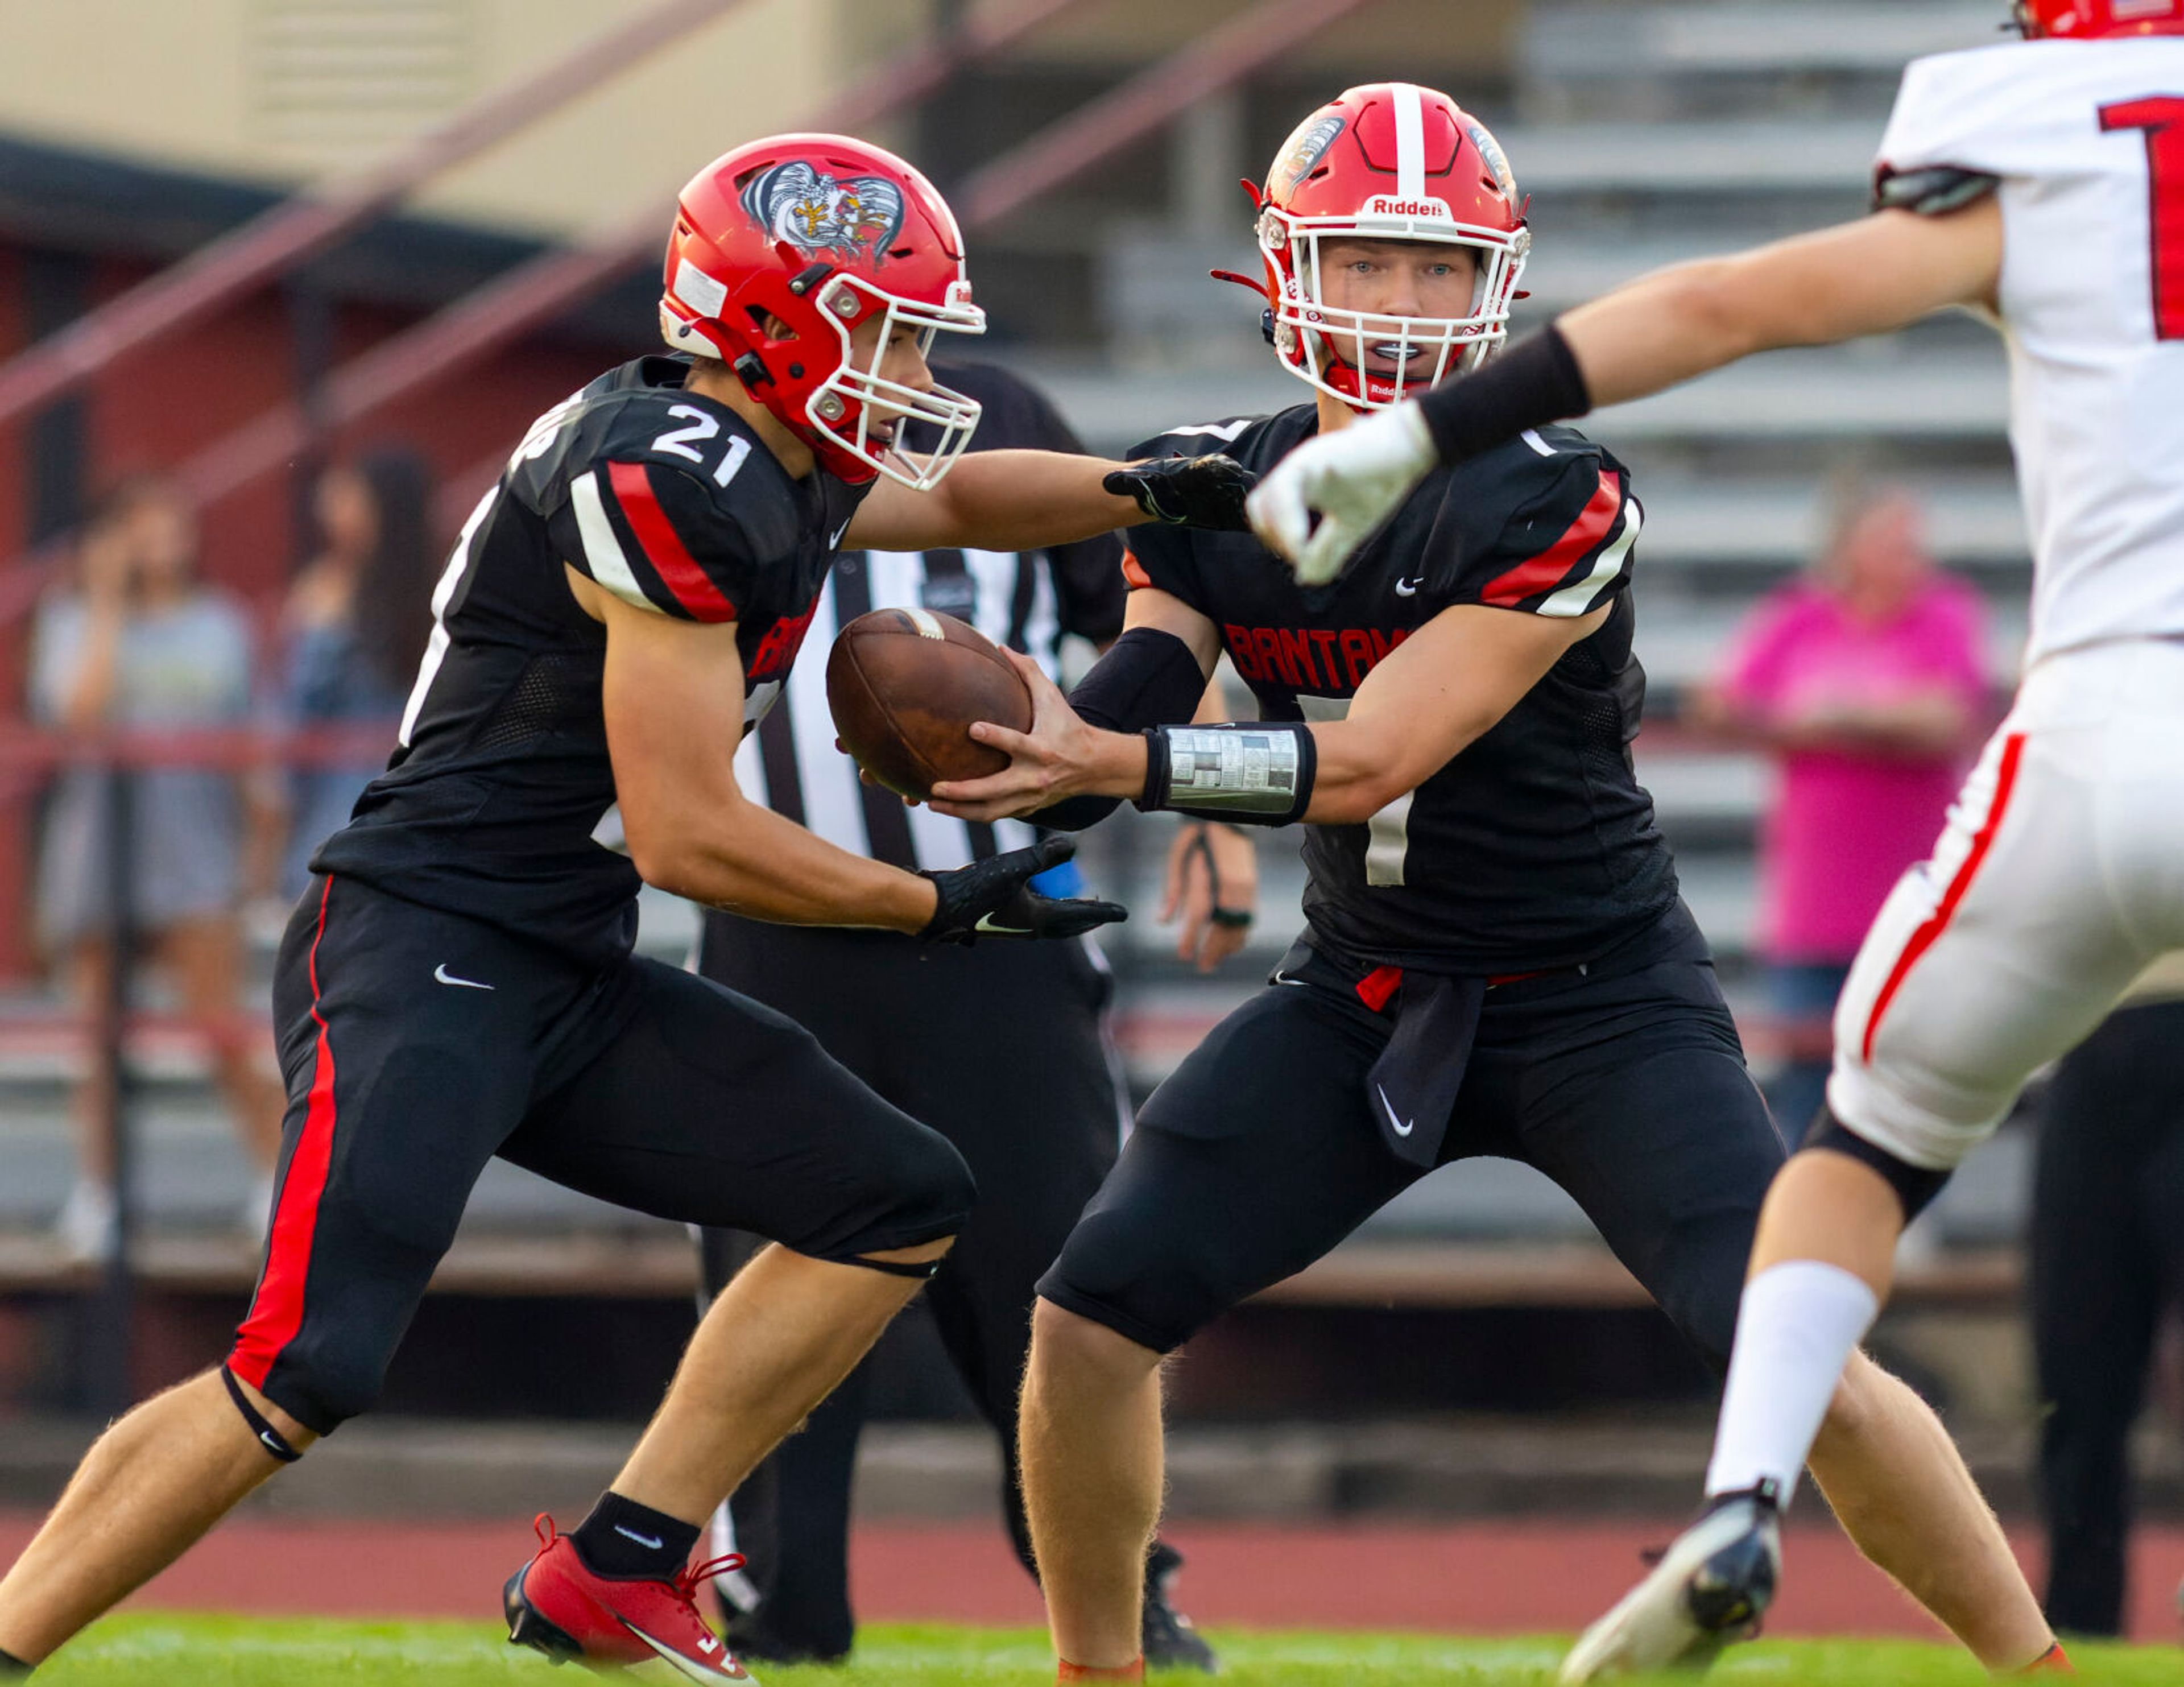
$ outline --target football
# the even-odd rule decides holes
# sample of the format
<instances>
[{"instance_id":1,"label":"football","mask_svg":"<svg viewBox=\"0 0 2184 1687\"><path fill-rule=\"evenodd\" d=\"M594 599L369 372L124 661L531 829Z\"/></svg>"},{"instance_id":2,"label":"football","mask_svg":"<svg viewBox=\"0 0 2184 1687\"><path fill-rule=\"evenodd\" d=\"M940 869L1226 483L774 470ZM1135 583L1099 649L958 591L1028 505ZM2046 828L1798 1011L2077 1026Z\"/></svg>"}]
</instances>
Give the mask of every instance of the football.
<instances>
[{"instance_id":1,"label":"football","mask_svg":"<svg viewBox=\"0 0 2184 1687\"><path fill-rule=\"evenodd\" d=\"M922 801L938 781L978 777L1000 771L1009 764L1006 754L969 737L968 727L982 720L1028 731L1034 710L1029 692L1001 650L974 628L950 615L919 609L890 608L860 615L840 631L830 652L825 676L828 704L840 742L866 772L899 794Z\"/></svg>"}]
</instances>

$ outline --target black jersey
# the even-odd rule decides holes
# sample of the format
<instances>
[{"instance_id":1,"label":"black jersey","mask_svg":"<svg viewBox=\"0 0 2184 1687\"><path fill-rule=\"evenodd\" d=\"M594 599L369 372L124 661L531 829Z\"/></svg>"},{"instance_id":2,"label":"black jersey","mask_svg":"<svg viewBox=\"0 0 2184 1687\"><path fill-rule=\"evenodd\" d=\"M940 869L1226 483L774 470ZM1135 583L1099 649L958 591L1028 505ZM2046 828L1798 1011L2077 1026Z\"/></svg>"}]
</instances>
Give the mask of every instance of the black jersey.
<instances>
[{"instance_id":1,"label":"black jersey","mask_svg":"<svg viewBox=\"0 0 2184 1687\"><path fill-rule=\"evenodd\" d=\"M1368 672L1412 632L1450 605L1483 604L1524 613L1576 617L1612 604L1606 623L1577 644L1490 730L1366 825L1306 827L1305 910L1316 938L1356 957L1489 975L1576 965L1603 953L1656 921L1678 897L1674 865L1629 756L1641 712L1645 676L1632 654L1633 612L1626 589L1641 515L1623 465L1574 430L1552 426L1428 476L1333 587L1309 593L1249 533L1143 526L1129 532L1131 583L1165 589L1219 624L1230 660L1269 719L1340 719ZM1226 453L1262 473L1318 429L1315 408L1305 404L1272 416L1177 430L1135 448L1133 456Z\"/></svg>"},{"instance_id":2,"label":"black jersey","mask_svg":"<svg viewBox=\"0 0 2184 1687\"><path fill-rule=\"evenodd\" d=\"M634 940L638 875L626 856L593 840L594 830L616 797L601 701L606 631L577 604L565 575L565 562L627 602L662 615L714 624L733 620L746 679L745 732L777 697L811 618L834 549L864 493L821 469L794 481L733 409L682 388L683 360L650 356L613 370L539 418L465 526L433 594L434 626L387 770L359 798L350 824L318 849L313 870L359 879L402 899L478 918L588 960L625 955Z\"/></svg>"}]
</instances>

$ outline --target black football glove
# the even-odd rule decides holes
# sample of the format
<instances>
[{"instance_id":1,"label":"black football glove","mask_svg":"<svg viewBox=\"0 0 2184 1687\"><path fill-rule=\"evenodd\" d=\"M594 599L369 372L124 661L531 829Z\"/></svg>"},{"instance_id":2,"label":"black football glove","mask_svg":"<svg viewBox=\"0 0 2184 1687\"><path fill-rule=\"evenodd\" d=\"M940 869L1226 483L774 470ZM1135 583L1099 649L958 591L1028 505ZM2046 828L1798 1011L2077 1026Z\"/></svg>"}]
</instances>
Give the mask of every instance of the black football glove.
<instances>
[{"instance_id":1,"label":"black football glove","mask_svg":"<svg viewBox=\"0 0 2184 1687\"><path fill-rule=\"evenodd\" d=\"M955 870L922 872L937 888L936 913L918 936L924 941L972 944L979 935L1011 938L1069 938L1128 916L1120 905L1087 899L1055 899L1040 894L1028 888L1029 879L1072 858L1075 850L1074 840L1050 835L1030 847L1010 851Z\"/></svg>"},{"instance_id":2,"label":"black football glove","mask_svg":"<svg viewBox=\"0 0 2184 1687\"><path fill-rule=\"evenodd\" d=\"M1241 531L1248 528L1244 500L1257 482L1257 475L1224 454L1156 458L1106 476L1102 486L1108 493L1132 498L1148 517L1162 522L1208 529Z\"/></svg>"}]
</instances>

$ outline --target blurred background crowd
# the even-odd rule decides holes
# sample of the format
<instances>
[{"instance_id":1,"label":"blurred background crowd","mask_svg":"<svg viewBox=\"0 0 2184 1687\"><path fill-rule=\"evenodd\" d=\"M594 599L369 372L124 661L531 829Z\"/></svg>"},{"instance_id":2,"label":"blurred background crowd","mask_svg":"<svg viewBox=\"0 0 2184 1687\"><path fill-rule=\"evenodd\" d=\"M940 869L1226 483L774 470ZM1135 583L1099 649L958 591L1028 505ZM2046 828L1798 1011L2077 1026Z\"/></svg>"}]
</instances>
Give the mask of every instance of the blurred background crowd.
<instances>
[{"instance_id":1,"label":"blurred background crowd","mask_svg":"<svg viewBox=\"0 0 2184 1687\"><path fill-rule=\"evenodd\" d=\"M727 146L781 127L843 127L900 149L932 175L961 213L991 332L977 353L1032 380L1093 450L1115 454L1170 425L1283 408L1306 397L1267 354L1253 304L1207 270L1257 270L1244 194L1300 114L1351 82L1398 75L1445 88L1494 128L1530 202L1535 247L1518 329L1646 268L1852 215L1904 60L1994 38L1997 0L83 0L0 9L0 1415L101 1406L209 1357L251 1281L281 1112L264 1012L270 950L309 856L385 756L430 626L432 587L455 529L532 417L605 366L654 348L659 232L681 180ZM1991 334L1955 317L1881 342L1769 358L1585 424L1631 466L1647 515L1635 596L1651 695L1636 755L1782 1127L1798 1132L1819 1102L1834 993L1887 886L1924 851L2014 673L2029 570L2003 431L2004 369ZM2030 1447L2045 1435L2053 1500L2102 1542L2122 1538L2123 1445L2150 1389L2174 1419L2180 1365L2164 1309L2180 1276L2181 1027L2156 982L1954 1183L1922 1225L1883 1346L1950 1408L2004 1504L2029 1504ZM1684 1434L1708 1384L1561 1194L1522 1167L1474 1161L1428 1178L1329 1261L1196 1343L1176 1393L1186 1421L1601 1413ZM694 1283L684 1238L494 1166L388 1400L434 1415L632 1414L656 1379L540 1376L524 1349L543 1304L639 1354L672 1353ZM1156 923L1168 831L1128 813L1086 843L1087 879L1138 912L1108 938L1117 1048L1139 1099L1288 945L1302 879L1290 838L1259 838L1261 907L1242 955L1202 974ZM914 1317L889 1339L873 1400L880 1417L945 1420L967 1410ZM2151 1504L2184 1505L2184 1462L2158 1428L2141 1456ZM642 945L686 953L696 914L648 892ZM2112 1625L2119 1570L2104 1546L2069 1621ZM2038 1155L2042 1114L2092 1118L2100 1152ZM459 1341L507 1354L453 1395L430 1356ZM131 291L181 263L190 292L132 320ZM1365 1506L1396 1474L1352 1459L1343 1503ZM2028 1280L2048 1316L2036 1364L2022 1316Z\"/></svg>"}]
</instances>

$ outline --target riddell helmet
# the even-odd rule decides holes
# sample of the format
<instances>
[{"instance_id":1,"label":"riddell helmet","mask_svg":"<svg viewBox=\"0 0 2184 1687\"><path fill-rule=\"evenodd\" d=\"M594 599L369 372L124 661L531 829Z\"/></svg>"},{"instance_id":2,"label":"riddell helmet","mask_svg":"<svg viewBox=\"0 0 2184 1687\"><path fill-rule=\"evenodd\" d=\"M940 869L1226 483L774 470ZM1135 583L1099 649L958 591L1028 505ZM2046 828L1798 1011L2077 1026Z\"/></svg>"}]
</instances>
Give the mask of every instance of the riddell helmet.
<instances>
[{"instance_id":1,"label":"riddell helmet","mask_svg":"<svg viewBox=\"0 0 2184 1687\"><path fill-rule=\"evenodd\" d=\"M1529 242L1524 208L1503 152L1485 127L1444 94L1405 81L1354 86L1306 118L1284 143L1258 200L1258 241L1265 262L1273 340L1284 366L1315 387L1361 409L1390 406L1414 388L1482 362L1502 343ZM1333 308L1322 297L1322 242L1345 237L1432 242L1470 248L1478 272L1468 315L1455 318L1382 316Z\"/></svg>"},{"instance_id":2,"label":"riddell helmet","mask_svg":"<svg viewBox=\"0 0 2184 1687\"><path fill-rule=\"evenodd\" d=\"M772 136L729 152L699 172L682 190L666 255L660 326L671 347L723 360L764 407L809 446L828 470L855 485L870 482L878 471L921 491L939 481L965 448L981 412L976 401L943 387L922 393L878 374L893 331L911 324L928 348L936 331L983 333L985 316L972 302L961 232L944 200L920 172L889 152L854 139L825 133ZM936 441L922 469L894 449L894 427L911 418L931 425ZM863 368L853 360L852 331L883 313L872 355ZM769 314L784 330L777 338L766 326Z\"/></svg>"},{"instance_id":3,"label":"riddell helmet","mask_svg":"<svg viewBox=\"0 0 2184 1687\"><path fill-rule=\"evenodd\" d=\"M2184 0L2016 0L2014 8L2017 25L2026 38L2092 39L2132 35L2184 35Z\"/></svg>"}]
</instances>

